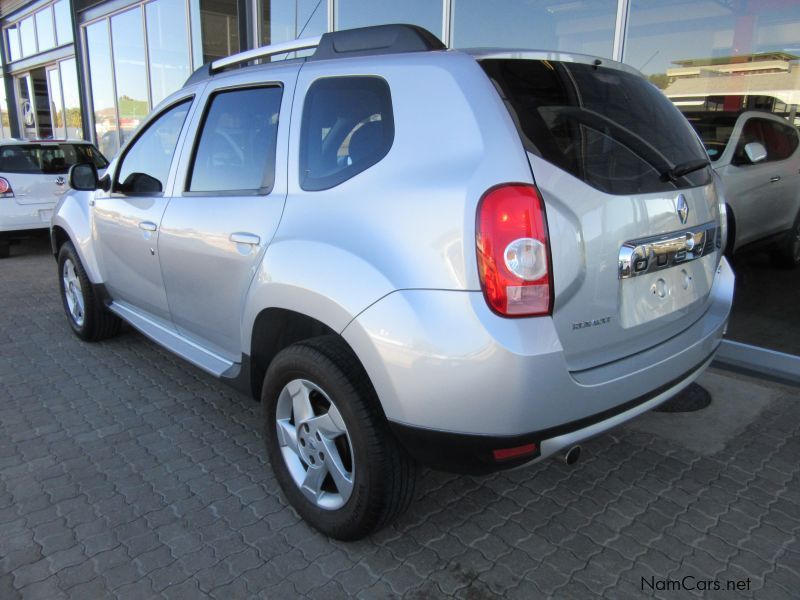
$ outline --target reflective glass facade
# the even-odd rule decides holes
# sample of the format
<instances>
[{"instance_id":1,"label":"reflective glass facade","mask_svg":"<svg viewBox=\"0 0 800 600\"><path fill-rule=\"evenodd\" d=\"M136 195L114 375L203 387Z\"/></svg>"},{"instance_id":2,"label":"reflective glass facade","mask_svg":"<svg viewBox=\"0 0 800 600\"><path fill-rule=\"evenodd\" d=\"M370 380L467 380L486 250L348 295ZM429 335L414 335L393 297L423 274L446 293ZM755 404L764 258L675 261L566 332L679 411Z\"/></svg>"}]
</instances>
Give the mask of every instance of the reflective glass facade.
<instances>
[{"instance_id":1,"label":"reflective glass facade","mask_svg":"<svg viewBox=\"0 0 800 600\"><path fill-rule=\"evenodd\" d=\"M322 34L326 31L397 22L412 23L428 29L452 47L515 47L585 53L622 61L642 71L695 125L719 174L731 181L764 171L768 178L750 197L761 199L743 209L735 196L731 206L731 225L736 246L737 298L728 338L800 355L800 322L794 309L800 302L799 270L784 269L777 248L785 248L788 238L775 216L780 197L791 198L793 177L777 172L788 164L783 157L792 146L792 130L737 118L746 110L766 111L781 118L785 128L800 125L800 3L790 0L762 2L723 2L714 0L408 0L401 2L386 0L158 0L118 3L61 0L18 11L4 20L5 76L13 78L13 95L2 108L2 133L89 136L111 157L152 108L181 85L194 69L204 63L255 46ZM769 157L759 164L742 162L746 144L761 143ZM40 56L49 56L40 64L18 68ZM765 226L747 231L751 220ZM81 34L76 44L72 30ZM72 52L53 55L65 48Z\"/></svg>"}]
</instances>

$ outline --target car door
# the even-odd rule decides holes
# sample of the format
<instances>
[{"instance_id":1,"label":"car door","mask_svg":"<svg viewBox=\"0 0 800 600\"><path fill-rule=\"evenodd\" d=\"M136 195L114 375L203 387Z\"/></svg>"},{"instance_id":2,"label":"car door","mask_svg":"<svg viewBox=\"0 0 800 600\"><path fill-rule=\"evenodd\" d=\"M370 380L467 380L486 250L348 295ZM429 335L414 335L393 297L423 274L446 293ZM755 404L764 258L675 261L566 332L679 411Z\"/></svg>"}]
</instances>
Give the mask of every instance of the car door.
<instances>
[{"instance_id":1,"label":"car door","mask_svg":"<svg viewBox=\"0 0 800 600\"><path fill-rule=\"evenodd\" d=\"M127 305L164 321L169 321L169 311L158 258L159 224L169 200L168 192L171 188L170 172L174 154L192 104L191 96L172 103L151 119L124 150L116 164L110 171L113 178L110 193L96 192L93 212L95 240L101 272L106 288L115 302Z\"/></svg>"},{"instance_id":2,"label":"car door","mask_svg":"<svg viewBox=\"0 0 800 600\"><path fill-rule=\"evenodd\" d=\"M197 112L194 141L186 141L174 195L163 217L159 242L160 259L171 315L179 333L211 352L231 361L241 360L241 318L245 297L257 267L279 223L286 195L286 152L292 89L299 65L288 65L271 69L266 82L264 71L249 74L228 87L210 89L204 99L205 109Z\"/></svg>"},{"instance_id":3,"label":"car door","mask_svg":"<svg viewBox=\"0 0 800 600\"><path fill-rule=\"evenodd\" d=\"M774 172L770 176L769 193L774 196L774 203L771 203L771 212L765 216L771 234L791 230L800 209L800 142L797 128L778 118L763 121L762 125L768 162L770 162Z\"/></svg>"},{"instance_id":4,"label":"car door","mask_svg":"<svg viewBox=\"0 0 800 600\"><path fill-rule=\"evenodd\" d=\"M736 224L736 248L765 237L774 231L774 214L781 204L781 185L780 168L768 158L755 164L750 162L745 153L744 148L748 143L757 142L765 146L764 123L770 124L766 119L745 114L740 117L740 121L735 128L730 144L732 152L726 151L726 157L716 169L724 182L728 203L732 207Z\"/></svg>"}]
</instances>

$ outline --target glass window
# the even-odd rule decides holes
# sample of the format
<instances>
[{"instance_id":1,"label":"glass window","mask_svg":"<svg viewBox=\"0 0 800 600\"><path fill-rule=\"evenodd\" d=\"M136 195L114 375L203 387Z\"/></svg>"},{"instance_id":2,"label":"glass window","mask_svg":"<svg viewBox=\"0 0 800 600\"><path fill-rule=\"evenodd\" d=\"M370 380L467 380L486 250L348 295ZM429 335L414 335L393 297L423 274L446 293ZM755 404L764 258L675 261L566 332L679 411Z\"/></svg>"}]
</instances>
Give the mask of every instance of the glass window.
<instances>
[{"instance_id":1,"label":"glass window","mask_svg":"<svg viewBox=\"0 0 800 600\"><path fill-rule=\"evenodd\" d=\"M20 45L19 31L17 26L12 26L6 30L7 34L10 61L19 60L22 56Z\"/></svg>"},{"instance_id":2,"label":"glass window","mask_svg":"<svg viewBox=\"0 0 800 600\"><path fill-rule=\"evenodd\" d=\"M71 166L80 162L91 162L99 169L105 168L108 164L104 157L97 152L90 144L27 144L23 145L6 146L0 152L0 171L5 172L57 174L66 174Z\"/></svg>"},{"instance_id":3,"label":"glass window","mask_svg":"<svg viewBox=\"0 0 800 600\"><path fill-rule=\"evenodd\" d=\"M190 62L188 32L186 25L186 4L184 0L157 0L145 5L146 11L148 53L152 103L153 107L167 96L181 87L191 73Z\"/></svg>"},{"instance_id":4,"label":"glass window","mask_svg":"<svg viewBox=\"0 0 800 600\"><path fill-rule=\"evenodd\" d=\"M346 0L336 4L338 12L336 20L337 29L347 29L375 25L397 23L404 23L418 25L428 30L438 37L442 38L442 3L428 0L406 0L400 3L393 0Z\"/></svg>"},{"instance_id":5,"label":"glass window","mask_svg":"<svg viewBox=\"0 0 800 600\"><path fill-rule=\"evenodd\" d=\"M262 44L267 45L291 40L319 35L327 31L327 0L262 0L262 12L264 21L262 25Z\"/></svg>"},{"instance_id":6,"label":"glass window","mask_svg":"<svg viewBox=\"0 0 800 600\"><path fill-rule=\"evenodd\" d=\"M27 57L37 53L35 34L34 16L31 16L20 21L19 28L22 51L22 55Z\"/></svg>"},{"instance_id":7,"label":"glass window","mask_svg":"<svg viewBox=\"0 0 800 600\"><path fill-rule=\"evenodd\" d=\"M728 217L728 250L736 276L734 300L727 337L734 340L800 356L800 272L795 233L800 217L800 181L797 167L796 130L791 127L800 125L800 4L796 1L758 2L725 2L714 0L631 0L624 58L627 63L643 71L698 128L707 147L718 150L713 167L724 186ZM760 141L768 151L767 164L762 168L750 167L743 152L746 141ZM786 121L750 117L737 137L731 124L741 120L742 110L769 111ZM793 158L780 160L789 153Z\"/></svg>"},{"instance_id":8,"label":"glass window","mask_svg":"<svg viewBox=\"0 0 800 600\"><path fill-rule=\"evenodd\" d=\"M63 105L63 100L61 90L61 85L59 69L56 67L47 70L50 105L50 111L53 136L56 138L66 139L66 132Z\"/></svg>"},{"instance_id":9,"label":"glass window","mask_svg":"<svg viewBox=\"0 0 800 600\"><path fill-rule=\"evenodd\" d=\"M763 162L770 162L784 160L790 157L794 152L798 145L797 131L770 120L757 118L750 118L745 123L741 133L731 163L738 165L747 165L751 164L745 153L745 146L752 142L760 143L767 150L767 157Z\"/></svg>"},{"instance_id":10,"label":"glass window","mask_svg":"<svg viewBox=\"0 0 800 600\"><path fill-rule=\"evenodd\" d=\"M207 62L239 52L240 48L237 0L200 0L200 12L203 52L203 61Z\"/></svg>"},{"instance_id":11,"label":"glass window","mask_svg":"<svg viewBox=\"0 0 800 600\"><path fill-rule=\"evenodd\" d=\"M92 97L96 139L100 150L104 155L110 157L117 153L119 146L118 125L115 101L108 21L102 20L86 27L87 50L89 61L91 91Z\"/></svg>"},{"instance_id":12,"label":"glass window","mask_svg":"<svg viewBox=\"0 0 800 600\"><path fill-rule=\"evenodd\" d=\"M499 59L480 62L490 77L499 85L512 108L527 147L552 163L602 191L613 194L645 193L704 185L711 181L707 155L688 123L663 95L645 79L618 69L568 62ZM673 175L684 168L692 170L682 175Z\"/></svg>"},{"instance_id":13,"label":"glass window","mask_svg":"<svg viewBox=\"0 0 800 600\"><path fill-rule=\"evenodd\" d=\"M149 111L148 88L145 63L144 33L141 8L136 8L119 14L111 18L114 67L121 143L125 141L147 115Z\"/></svg>"},{"instance_id":14,"label":"glass window","mask_svg":"<svg viewBox=\"0 0 800 600\"><path fill-rule=\"evenodd\" d=\"M303 190L323 190L338 185L377 163L388 153L394 138L393 114L389 87L385 80L378 77L361 76L357 77L335 77L319 79L312 84L307 93L303 110L300 149L300 183Z\"/></svg>"},{"instance_id":15,"label":"glass window","mask_svg":"<svg viewBox=\"0 0 800 600\"><path fill-rule=\"evenodd\" d=\"M205 117L193 164L188 191L199 192L232 191L247 190L268 193L274 182L276 145L282 90L279 86L225 91L215 95Z\"/></svg>"},{"instance_id":16,"label":"glass window","mask_svg":"<svg viewBox=\"0 0 800 600\"><path fill-rule=\"evenodd\" d=\"M4 82L0 82L0 137L5 138L11 137L8 109L6 91Z\"/></svg>"},{"instance_id":17,"label":"glass window","mask_svg":"<svg viewBox=\"0 0 800 600\"><path fill-rule=\"evenodd\" d=\"M159 193L163 192L179 135L191 104L189 99L170 108L155 119L136 139L126 151L119 168L113 191L124 193Z\"/></svg>"},{"instance_id":18,"label":"glass window","mask_svg":"<svg viewBox=\"0 0 800 600\"><path fill-rule=\"evenodd\" d=\"M67 139L81 139L83 135L81 108L76 65L75 59L68 59L59 63L65 113L66 135Z\"/></svg>"},{"instance_id":19,"label":"glass window","mask_svg":"<svg viewBox=\"0 0 800 600\"><path fill-rule=\"evenodd\" d=\"M506 0L453 0L452 46L461 48L474 47L487 47L526 48L568 51L610 57L612 52L617 6L617 0L600 0L558 3L535 0L510 2Z\"/></svg>"},{"instance_id":20,"label":"glass window","mask_svg":"<svg viewBox=\"0 0 800 600\"><path fill-rule=\"evenodd\" d=\"M51 7L48 7L35 14L35 19L38 43L38 51L42 52L55 47L55 35L53 23L53 15Z\"/></svg>"},{"instance_id":21,"label":"glass window","mask_svg":"<svg viewBox=\"0 0 800 600\"><path fill-rule=\"evenodd\" d=\"M73 42L72 22L70 12L69 0L60 0L53 4L57 42L58 46Z\"/></svg>"}]
</instances>

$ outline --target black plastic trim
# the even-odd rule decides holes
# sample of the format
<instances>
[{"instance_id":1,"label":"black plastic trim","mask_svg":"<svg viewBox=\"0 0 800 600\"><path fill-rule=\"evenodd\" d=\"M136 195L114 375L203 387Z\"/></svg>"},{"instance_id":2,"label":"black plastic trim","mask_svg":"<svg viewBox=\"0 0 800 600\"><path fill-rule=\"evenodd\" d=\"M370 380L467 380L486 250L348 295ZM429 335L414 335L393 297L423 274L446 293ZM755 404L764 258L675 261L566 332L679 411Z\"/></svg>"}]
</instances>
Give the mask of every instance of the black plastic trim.
<instances>
[{"instance_id":1,"label":"black plastic trim","mask_svg":"<svg viewBox=\"0 0 800 600\"><path fill-rule=\"evenodd\" d=\"M488 436L454 433L410 426L390 421L391 429L400 442L414 458L432 468L445 471L470 474L484 474L511 468L527 463L538 455L538 449L542 441L580 430L613 417L645 403L679 384L700 370L713 356L713 352L688 371L643 395L601 412L556 426L514 436ZM512 448L532 443L537 444L537 454L496 463L491 452L496 449Z\"/></svg>"},{"instance_id":2,"label":"black plastic trim","mask_svg":"<svg viewBox=\"0 0 800 600\"><path fill-rule=\"evenodd\" d=\"M429 31L419 26L407 24L388 24L331 32L322 35L320 42L310 61L347 57L442 50L446 49L445 44Z\"/></svg>"}]
</instances>

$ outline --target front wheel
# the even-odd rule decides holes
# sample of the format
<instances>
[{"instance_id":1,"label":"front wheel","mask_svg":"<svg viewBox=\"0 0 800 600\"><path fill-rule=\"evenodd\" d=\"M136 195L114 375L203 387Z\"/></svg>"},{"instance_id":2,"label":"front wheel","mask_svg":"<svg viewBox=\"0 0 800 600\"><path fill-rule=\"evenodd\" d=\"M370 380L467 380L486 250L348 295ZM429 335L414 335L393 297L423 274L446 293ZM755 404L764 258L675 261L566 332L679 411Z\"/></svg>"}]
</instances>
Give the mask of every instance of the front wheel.
<instances>
[{"instance_id":1,"label":"front wheel","mask_svg":"<svg viewBox=\"0 0 800 600\"><path fill-rule=\"evenodd\" d=\"M59 284L63 306L69 323L74 333L84 341L97 341L114 336L119 332L121 325L120 319L108 311L97 296L85 271L76 250L71 242L67 242L60 248L58 256Z\"/></svg>"},{"instance_id":2,"label":"front wheel","mask_svg":"<svg viewBox=\"0 0 800 600\"><path fill-rule=\"evenodd\" d=\"M387 524L406 509L412 500L416 475L415 463L397 443L380 411L374 390L360 364L346 345L334 336L325 336L290 346L276 356L268 370L262 392L262 402L265 413L265 435L269 460L284 494L295 509L307 522L330 537L343 540L359 539Z\"/></svg>"}]
</instances>

